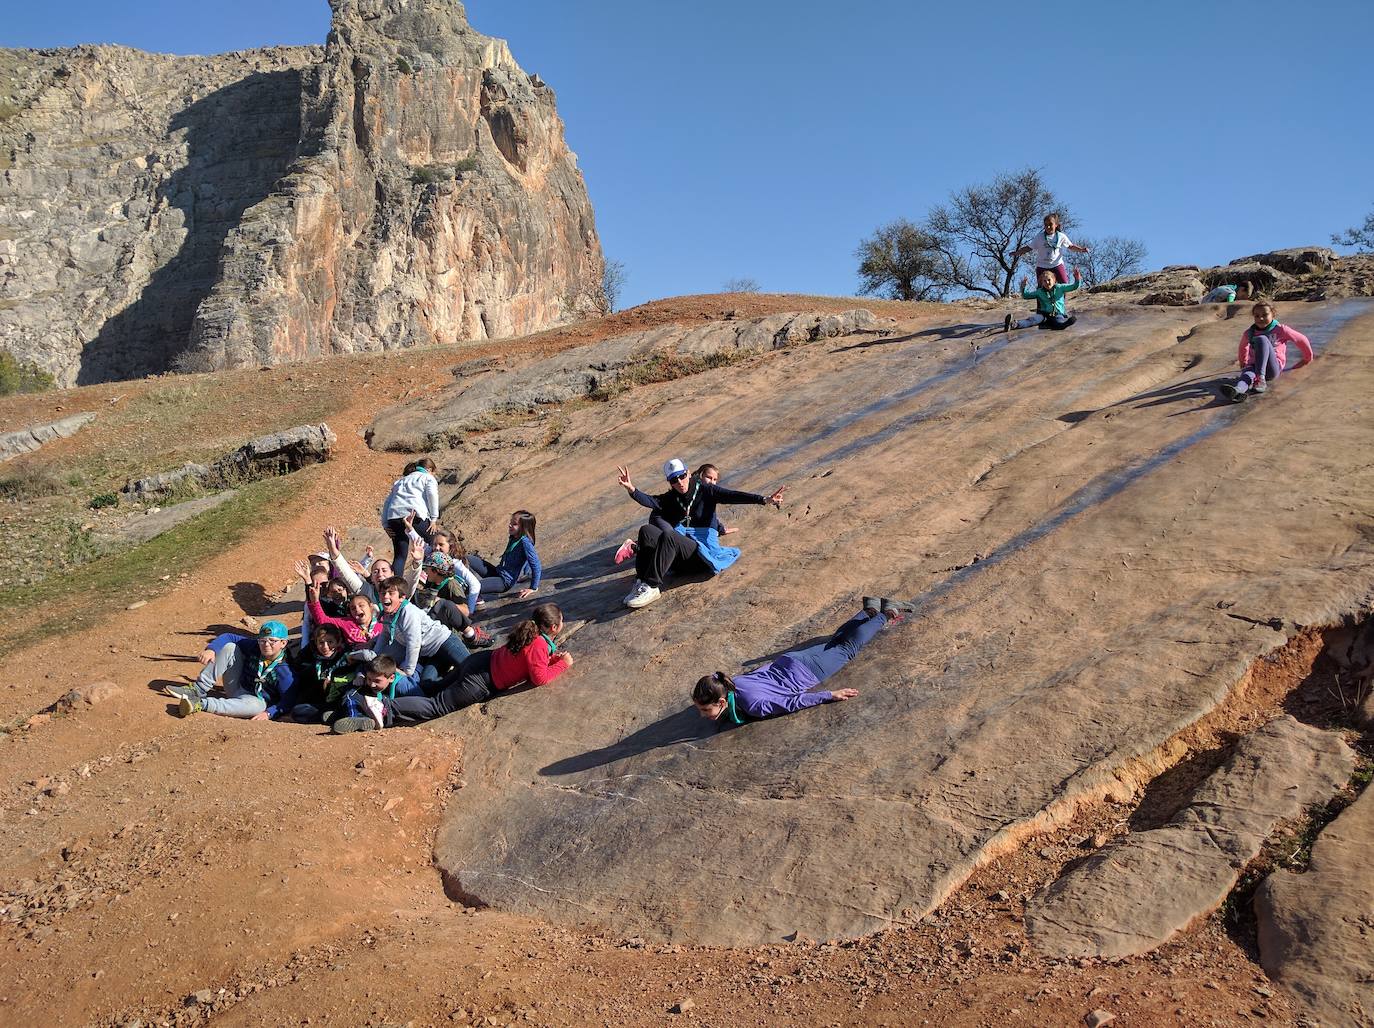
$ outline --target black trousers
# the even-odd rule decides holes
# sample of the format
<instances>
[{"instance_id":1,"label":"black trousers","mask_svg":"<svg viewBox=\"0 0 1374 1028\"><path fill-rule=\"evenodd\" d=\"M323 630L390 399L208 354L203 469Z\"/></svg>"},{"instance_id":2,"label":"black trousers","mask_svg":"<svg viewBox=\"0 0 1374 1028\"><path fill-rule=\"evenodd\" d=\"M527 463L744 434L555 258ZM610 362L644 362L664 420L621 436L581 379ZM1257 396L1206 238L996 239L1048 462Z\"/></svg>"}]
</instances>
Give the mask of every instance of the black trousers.
<instances>
[{"instance_id":1,"label":"black trousers","mask_svg":"<svg viewBox=\"0 0 1374 1028\"><path fill-rule=\"evenodd\" d=\"M396 698L392 703L397 724L415 724L441 717L473 704L483 702L491 698L493 691L490 671L492 651L484 650L471 655L449 673L439 684L438 691L432 696L416 695Z\"/></svg>"},{"instance_id":2,"label":"black trousers","mask_svg":"<svg viewBox=\"0 0 1374 1028\"><path fill-rule=\"evenodd\" d=\"M655 515L639 531L636 558L636 577L654 588L661 588L666 577L674 573L682 574L709 569L699 555L699 548L696 541L678 532L664 519Z\"/></svg>"}]
</instances>

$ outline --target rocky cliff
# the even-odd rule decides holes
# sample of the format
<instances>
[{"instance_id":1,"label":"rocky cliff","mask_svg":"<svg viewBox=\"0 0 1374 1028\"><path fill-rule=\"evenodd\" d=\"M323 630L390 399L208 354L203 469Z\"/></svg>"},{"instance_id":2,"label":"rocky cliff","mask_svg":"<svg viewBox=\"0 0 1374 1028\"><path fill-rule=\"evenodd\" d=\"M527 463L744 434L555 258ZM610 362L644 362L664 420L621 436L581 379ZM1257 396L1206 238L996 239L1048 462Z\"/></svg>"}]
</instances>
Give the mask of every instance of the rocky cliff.
<instances>
[{"instance_id":1,"label":"rocky cliff","mask_svg":"<svg viewBox=\"0 0 1374 1028\"><path fill-rule=\"evenodd\" d=\"M538 330L593 301L603 262L586 189L564 138L551 89L518 67L505 43L470 30L461 4L442 0L333 0L334 20L326 48L281 48L200 58L171 57L103 46L61 51L0 51L0 345L71 385L160 372L289 362L324 354L496 337Z\"/></svg>"}]
</instances>

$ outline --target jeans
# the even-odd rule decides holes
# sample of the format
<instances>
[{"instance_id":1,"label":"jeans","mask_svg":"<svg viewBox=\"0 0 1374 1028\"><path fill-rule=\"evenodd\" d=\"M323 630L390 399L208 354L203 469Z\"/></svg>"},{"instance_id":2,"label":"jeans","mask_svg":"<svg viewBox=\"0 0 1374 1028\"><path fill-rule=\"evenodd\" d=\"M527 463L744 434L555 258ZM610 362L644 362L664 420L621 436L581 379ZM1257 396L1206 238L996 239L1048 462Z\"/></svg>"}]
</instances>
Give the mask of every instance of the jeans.
<instances>
[{"instance_id":1,"label":"jeans","mask_svg":"<svg viewBox=\"0 0 1374 1028\"><path fill-rule=\"evenodd\" d=\"M436 694L432 697L416 696L398 697L394 704L396 719L400 724L414 724L441 717L467 706L488 700L493 692L490 670L492 653L488 650L474 654L446 676Z\"/></svg>"},{"instance_id":2,"label":"jeans","mask_svg":"<svg viewBox=\"0 0 1374 1028\"><path fill-rule=\"evenodd\" d=\"M393 573L398 576L403 575L409 554L410 542L404 518L394 518L387 521L384 526L393 543L393 557L392 561ZM415 532L427 543L432 543L432 527L431 522L417 515L412 522Z\"/></svg>"},{"instance_id":3,"label":"jeans","mask_svg":"<svg viewBox=\"0 0 1374 1028\"><path fill-rule=\"evenodd\" d=\"M223 646L216 655L214 663L203 669L195 685L203 697L204 710L221 715L242 718L250 718L266 709L266 702L254 692L248 691L243 682L248 659L243 657L237 645L231 644ZM206 696L218 679L226 696L222 699Z\"/></svg>"},{"instance_id":4,"label":"jeans","mask_svg":"<svg viewBox=\"0 0 1374 1028\"><path fill-rule=\"evenodd\" d=\"M418 676L422 690L427 690L463 663L471 654L458 633L450 631L448 637L434 653L421 661Z\"/></svg>"},{"instance_id":5,"label":"jeans","mask_svg":"<svg viewBox=\"0 0 1374 1028\"><path fill-rule=\"evenodd\" d=\"M806 666L816 677L818 682L823 682L844 667L887 623L886 615L860 612L835 631L828 640L796 651L790 651L787 655Z\"/></svg>"}]
</instances>

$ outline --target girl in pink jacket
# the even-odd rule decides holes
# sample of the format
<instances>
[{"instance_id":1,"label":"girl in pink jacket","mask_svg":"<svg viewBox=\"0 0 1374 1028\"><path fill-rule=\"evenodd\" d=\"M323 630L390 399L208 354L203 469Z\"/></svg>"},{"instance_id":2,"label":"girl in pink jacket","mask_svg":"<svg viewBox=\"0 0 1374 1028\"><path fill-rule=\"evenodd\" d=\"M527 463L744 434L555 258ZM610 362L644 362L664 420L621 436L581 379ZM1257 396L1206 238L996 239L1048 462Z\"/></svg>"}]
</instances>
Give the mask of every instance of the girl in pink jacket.
<instances>
[{"instance_id":1,"label":"girl in pink jacket","mask_svg":"<svg viewBox=\"0 0 1374 1028\"><path fill-rule=\"evenodd\" d=\"M1263 394L1267 388L1267 382L1276 379L1286 366L1287 344L1292 342L1299 350L1303 359L1292 368L1296 370L1313 361L1313 351L1308 337L1288 326L1276 321L1274 308L1266 301L1259 301L1252 307L1253 323L1243 332L1238 352L1238 359L1242 372L1236 383L1222 383L1221 390L1230 401L1242 402L1248 394Z\"/></svg>"}]
</instances>

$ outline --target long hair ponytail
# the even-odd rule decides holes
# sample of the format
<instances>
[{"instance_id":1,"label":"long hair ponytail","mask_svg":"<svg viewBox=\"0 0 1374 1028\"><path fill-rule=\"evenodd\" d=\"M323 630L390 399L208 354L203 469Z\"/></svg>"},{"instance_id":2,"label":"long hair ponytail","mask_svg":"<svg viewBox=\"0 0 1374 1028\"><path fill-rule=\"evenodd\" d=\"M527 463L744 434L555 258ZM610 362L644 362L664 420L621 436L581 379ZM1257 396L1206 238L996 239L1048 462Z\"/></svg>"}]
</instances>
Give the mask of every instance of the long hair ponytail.
<instances>
[{"instance_id":1,"label":"long hair ponytail","mask_svg":"<svg viewBox=\"0 0 1374 1028\"><path fill-rule=\"evenodd\" d=\"M561 610L555 603L545 603L537 606L532 610L529 619L520 623L511 633L506 642L505 646L511 653L518 654L532 643L542 633L551 632L562 620Z\"/></svg>"},{"instance_id":2,"label":"long hair ponytail","mask_svg":"<svg viewBox=\"0 0 1374 1028\"><path fill-rule=\"evenodd\" d=\"M695 704L706 706L716 703L735 692L735 684L731 676L721 671L717 671L698 679L692 691L692 699Z\"/></svg>"},{"instance_id":3,"label":"long hair ponytail","mask_svg":"<svg viewBox=\"0 0 1374 1028\"><path fill-rule=\"evenodd\" d=\"M536 544L536 516L529 511L521 509L514 512L512 517L518 520L518 535L528 537L532 544Z\"/></svg>"}]
</instances>

